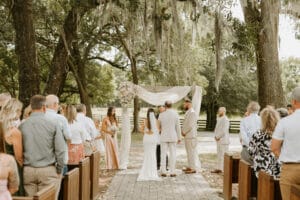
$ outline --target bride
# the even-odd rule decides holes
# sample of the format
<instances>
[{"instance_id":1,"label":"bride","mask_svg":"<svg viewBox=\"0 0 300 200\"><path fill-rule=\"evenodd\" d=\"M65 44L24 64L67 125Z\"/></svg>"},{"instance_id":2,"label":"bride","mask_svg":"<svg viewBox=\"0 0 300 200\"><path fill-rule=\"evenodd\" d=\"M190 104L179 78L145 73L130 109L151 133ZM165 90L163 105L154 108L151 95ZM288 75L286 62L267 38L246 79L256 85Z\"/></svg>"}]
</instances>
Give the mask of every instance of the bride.
<instances>
[{"instance_id":1,"label":"bride","mask_svg":"<svg viewBox=\"0 0 300 200\"><path fill-rule=\"evenodd\" d=\"M144 123L141 128L141 130L144 134L143 140L144 150L144 156L143 165L140 171L137 181L142 181L161 180L158 176L157 170L156 155L156 147L159 134L157 121L155 117L154 109L153 108L149 108L147 112L147 119L145 119Z\"/></svg>"}]
</instances>

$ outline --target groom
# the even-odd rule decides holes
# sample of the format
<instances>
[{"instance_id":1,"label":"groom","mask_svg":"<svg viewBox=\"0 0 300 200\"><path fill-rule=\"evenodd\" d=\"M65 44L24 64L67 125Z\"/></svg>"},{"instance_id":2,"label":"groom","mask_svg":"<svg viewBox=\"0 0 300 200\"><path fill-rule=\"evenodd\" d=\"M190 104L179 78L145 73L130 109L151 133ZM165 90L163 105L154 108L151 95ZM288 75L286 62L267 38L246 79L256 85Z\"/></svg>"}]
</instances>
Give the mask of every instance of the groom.
<instances>
[{"instance_id":1,"label":"groom","mask_svg":"<svg viewBox=\"0 0 300 200\"><path fill-rule=\"evenodd\" d=\"M181 135L179 116L176 111L172 109L172 104L170 101L166 101L165 104L166 111L160 114L158 119L161 132L161 175L162 177L166 177L166 157L168 149L170 154L169 159L170 177L175 177L176 176L175 172L176 158L176 143L180 143L180 133Z\"/></svg>"}]
</instances>

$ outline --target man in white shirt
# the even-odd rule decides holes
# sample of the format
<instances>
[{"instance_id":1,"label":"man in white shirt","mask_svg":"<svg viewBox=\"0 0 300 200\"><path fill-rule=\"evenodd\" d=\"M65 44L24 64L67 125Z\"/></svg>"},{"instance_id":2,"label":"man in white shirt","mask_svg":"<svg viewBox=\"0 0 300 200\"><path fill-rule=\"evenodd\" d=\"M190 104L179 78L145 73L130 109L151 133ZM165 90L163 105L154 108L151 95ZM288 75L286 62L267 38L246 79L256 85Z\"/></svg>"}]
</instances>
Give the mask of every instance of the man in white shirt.
<instances>
[{"instance_id":1,"label":"man in white shirt","mask_svg":"<svg viewBox=\"0 0 300 200\"><path fill-rule=\"evenodd\" d=\"M243 146L241 154L241 158L246 161L250 163L252 165L253 162L249 154L248 150L249 142L251 138L254 133L261 129L261 119L258 114L260 109L260 105L256 102L251 102L248 104L247 111L249 114L248 116L243 119L242 120L240 126L240 135L242 142L242 146Z\"/></svg>"},{"instance_id":2,"label":"man in white shirt","mask_svg":"<svg viewBox=\"0 0 300 200\"><path fill-rule=\"evenodd\" d=\"M184 102L184 108L186 111L185 117L183 122L182 131L182 136L184 137L186 152L187 150L188 166L185 170L183 170L186 174L190 174L195 173L197 169L200 169L200 163L197 151L197 121L198 117L195 111L192 106L192 103L190 99L186 98Z\"/></svg>"},{"instance_id":3,"label":"man in white shirt","mask_svg":"<svg viewBox=\"0 0 300 200\"><path fill-rule=\"evenodd\" d=\"M280 178L280 187L283 200L290 200L290 194L291 186L295 184L300 185L300 139L300 87L298 87L293 90L292 95L292 104L294 111L294 113L284 118L279 121L273 134L273 137L271 145L271 149L275 156L279 157L279 160L282 164Z\"/></svg>"},{"instance_id":4,"label":"man in white shirt","mask_svg":"<svg viewBox=\"0 0 300 200\"><path fill-rule=\"evenodd\" d=\"M210 172L215 173L221 173L223 170L224 160L224 156L225 152L227 152L229 148L229 128L230 124L229 120L226 115L226 108L224 107L220 107L218 111L218 117L216 126L214 131L215 135L215 139L217 143L217 169Z\"/></svg>"},{"instance_id":5,"label":"man in white shirt","mask_svg":"<svg viewBox=\"0 0 300 200\"><path fill-rule=\"evenodd\" d=\"M169 160L170 174L171 178L176 176L175 172L176 158L176 142L180 144L180 133L181 135L179 116L175 110L171 109L172 108L172 104L170 101L166 101L165 105L166 111L160 114L159 118L158 119L161 132L161 176L166 177L166 159L167 151L169 150L170 155Z\"/></svg>"},{"instance_id":6,"label":"man in white shirt","mask_svg":"<svg viewBox=\"0 0 300 200\"><path fill-rule=\"evenodd\" d=\"M71 138L71 134L70 129L68 125L67 119L63 116L59 114L57 114L59 107L59 98L55 95L51 95L53 94L46 96L46 112L45 116L56 121L62 132L65 140L65 152L66 150L64 162L65 166L64 165L63 176L67 171L68 158L68 154L67 141L69 141Z\"/></svg>"}]
</instances>

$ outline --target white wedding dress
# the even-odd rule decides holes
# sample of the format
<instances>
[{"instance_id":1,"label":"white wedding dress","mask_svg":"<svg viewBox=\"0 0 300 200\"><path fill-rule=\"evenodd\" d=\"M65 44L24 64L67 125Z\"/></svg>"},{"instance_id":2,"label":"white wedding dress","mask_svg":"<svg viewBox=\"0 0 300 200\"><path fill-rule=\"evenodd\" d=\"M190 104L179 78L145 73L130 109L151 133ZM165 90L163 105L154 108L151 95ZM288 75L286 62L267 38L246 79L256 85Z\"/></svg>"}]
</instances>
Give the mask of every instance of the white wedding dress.
<instances>
[{"instance_id":1,"label":"white wedding dress","mask_svg":"<svg viewBox=\"0 0 300 200\"><path fill-rule=\"evenodd\" d=\"M153 115L153 117L151 112L150 117L152 120L150 118L151 127L155 127L152 131L153 133L151 134L147 134L148 130L149 129L145 127L143 140L144 152L144 157L143 164L138 177L137 181L157 181L161 180L158 175L157 169L156 154L156 148L158 136L158 131L156 127L156 126L156 120L153 112ZM154 126L151 125L153 124Z\"/></svg>"}]
</instances>

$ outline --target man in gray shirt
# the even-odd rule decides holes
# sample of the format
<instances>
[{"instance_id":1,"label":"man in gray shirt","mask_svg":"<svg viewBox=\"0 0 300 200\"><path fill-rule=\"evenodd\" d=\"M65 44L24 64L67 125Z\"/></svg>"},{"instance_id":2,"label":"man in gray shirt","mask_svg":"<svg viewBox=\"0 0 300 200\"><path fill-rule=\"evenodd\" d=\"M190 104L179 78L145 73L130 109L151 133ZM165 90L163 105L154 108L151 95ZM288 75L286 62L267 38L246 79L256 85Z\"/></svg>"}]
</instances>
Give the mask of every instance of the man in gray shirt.
<instances>
[{"instance_id":1,"label":"man in gray shirt","mask_svg":"<svg viewBox=\"0 0 300 200\"><path fill-rule=\"evenodd\" d=\"M23 143L24 167L24 187L28 196L33 196L35 193L52 184L56 186L56 195L57 197L59 192L65 155L65 144L63 134L61 129L53 119L50 119L45 116L46 108L46 98L40 95L36 95L31 98L30 103L32 109L32 113L29 118L20 125L20 129L22 133Z\"/></svg>"}]
</instances>

